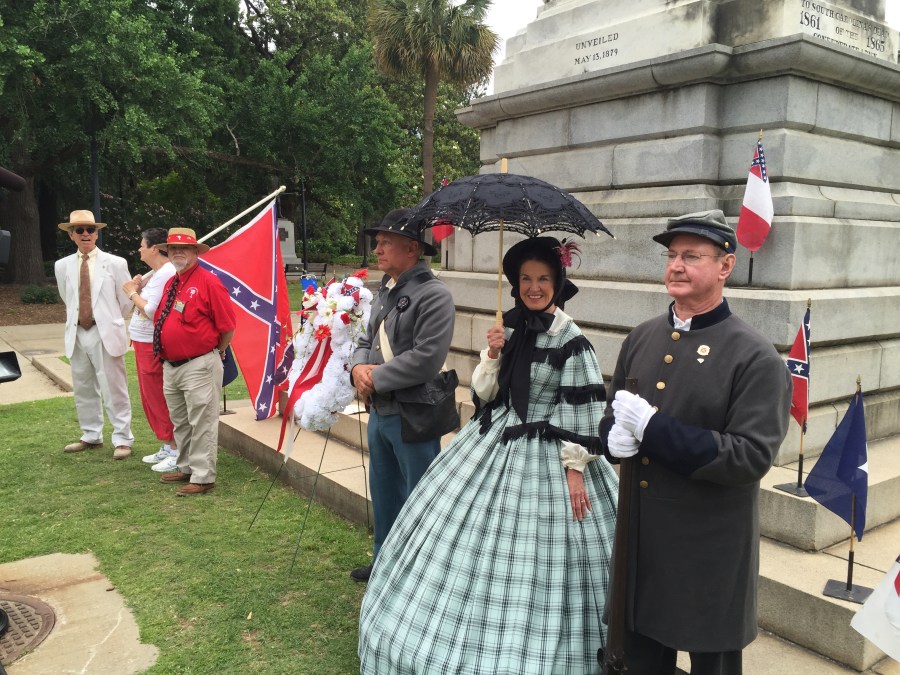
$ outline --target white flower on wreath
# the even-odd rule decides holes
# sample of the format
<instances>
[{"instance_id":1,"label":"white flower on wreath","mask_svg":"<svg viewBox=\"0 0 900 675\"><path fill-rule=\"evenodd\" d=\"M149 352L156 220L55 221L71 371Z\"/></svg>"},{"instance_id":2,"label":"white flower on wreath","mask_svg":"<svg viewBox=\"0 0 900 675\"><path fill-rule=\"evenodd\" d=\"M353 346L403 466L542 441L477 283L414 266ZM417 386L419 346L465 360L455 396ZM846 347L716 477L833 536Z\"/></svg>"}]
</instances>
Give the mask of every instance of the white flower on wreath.
<instances>
[{"instance_id":1,"label":"white flower on wreath","mask_svg":"<svg viewBox=\"0 0 900 675\"><path fill-rule=\"evenodd\" d=\"M292 388L320 344L330 344L332 354L322 369L320 381L300 396L294 407L295 420L304 429L318 431L328 429L337 419L337 414L355 399L355 390L350 381L349 367L353 352L360 339L365 333L371 311L372 293L364 286L368 271L363 269L354 273L342 281L334 281L322 289L308 290L303 299L301 325L294 339L295 359L289 374L289 383Z\"/></svg>"}]
</instances>

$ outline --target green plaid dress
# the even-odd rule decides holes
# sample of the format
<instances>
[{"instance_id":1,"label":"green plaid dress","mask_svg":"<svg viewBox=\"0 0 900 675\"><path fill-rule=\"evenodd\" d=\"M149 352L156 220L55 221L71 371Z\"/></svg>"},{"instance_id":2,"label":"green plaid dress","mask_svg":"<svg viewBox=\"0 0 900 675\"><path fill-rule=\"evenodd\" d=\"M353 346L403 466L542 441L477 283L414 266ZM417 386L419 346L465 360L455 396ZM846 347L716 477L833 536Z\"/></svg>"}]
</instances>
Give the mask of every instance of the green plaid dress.
<instances>
[{"instance_id":1,"label":"green plaid dress","mask_svg":"<svg viewBox=\"0 0 900 675\"><path fill-rule=\"evenodd\" d=\"M592 510L581 523L573 520L564 468L559 457L561 439L576 442L598 452L597 428L604 406L601 374L592 348L573 321L568 321L556 335L539 334L532 364L528 419L524 425L511 407L494 407L488 430L483 435L479 419L467 424L428 470L408 500L380 552L361 607L359 652L363 674L570 675L599 672L595 654L605 641L604 613L617 498L617 476L603 459L588 463L584 476Z\"/></svg>"}]
</instances>

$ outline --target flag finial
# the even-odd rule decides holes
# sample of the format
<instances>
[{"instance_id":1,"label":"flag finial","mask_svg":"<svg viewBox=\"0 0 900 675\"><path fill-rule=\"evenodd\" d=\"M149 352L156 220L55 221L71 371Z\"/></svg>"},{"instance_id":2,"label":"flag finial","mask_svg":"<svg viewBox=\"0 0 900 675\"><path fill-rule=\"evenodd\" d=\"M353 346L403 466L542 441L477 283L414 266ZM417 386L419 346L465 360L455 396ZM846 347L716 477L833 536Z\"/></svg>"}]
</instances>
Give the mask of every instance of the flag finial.
<instances>
[{"instance_id":1,"label":"flag finial","mask_svg":"<svg viewBox=\"0 0 900 675\"><path fill-rule=\"evenodd\" d=\"M759 134L759 140L761 141L763 137L763 131L764 130L760 129Z\"/></svg>"}]
</instances>

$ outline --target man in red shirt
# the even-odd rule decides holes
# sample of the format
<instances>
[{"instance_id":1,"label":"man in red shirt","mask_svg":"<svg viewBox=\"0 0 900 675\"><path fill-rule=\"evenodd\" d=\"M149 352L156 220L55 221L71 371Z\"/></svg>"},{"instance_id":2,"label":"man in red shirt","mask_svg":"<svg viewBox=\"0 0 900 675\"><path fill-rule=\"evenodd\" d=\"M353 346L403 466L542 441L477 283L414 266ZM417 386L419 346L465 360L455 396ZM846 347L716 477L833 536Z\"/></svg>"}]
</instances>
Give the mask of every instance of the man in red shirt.
<instances>
[{"instance_id":1,"label":"man in red shirt","mask_svg":"<svg viewBox=\"0 0 900 675\"><path fill-rule=\"evenodd\" d=\"M177 471L163 474L161 483L186 483L175 494L183 496L205 493L215 487L218 440L218 402L221 396L224 354L235 330L235 315L228 292L216 276L198 264L198 255L209 250L208 246L197 242L194 230L187 228L170 228L166 243L157 245L159 249L166 251L176 270L176 275L166 284L154 327L154 352L163 362L163 388L173 425L178 450Z\"/></svg>"}]
</instances>

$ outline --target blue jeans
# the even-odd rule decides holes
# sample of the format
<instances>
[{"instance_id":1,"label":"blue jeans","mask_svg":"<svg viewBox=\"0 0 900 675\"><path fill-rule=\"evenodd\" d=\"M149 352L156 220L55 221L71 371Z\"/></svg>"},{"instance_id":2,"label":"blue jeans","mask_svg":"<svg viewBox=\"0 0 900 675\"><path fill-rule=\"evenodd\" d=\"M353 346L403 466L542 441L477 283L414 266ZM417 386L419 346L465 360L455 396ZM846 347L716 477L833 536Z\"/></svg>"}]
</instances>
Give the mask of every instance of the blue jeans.
<instances>
[{"instance_id":1,"label":"blue jeans","mask_svg":"<svg viewBox=\"0 0 900 675\"><path fill-rule=\"evenodd\" d=\"M380 549L408 497L422 476L440 451L440 439L422 442L405 442L401 440L400 415L379 416L372 407L368 421L369 475L374 515L374 549L373 562L377 557Z\"/></svg>"}]
</instances>

